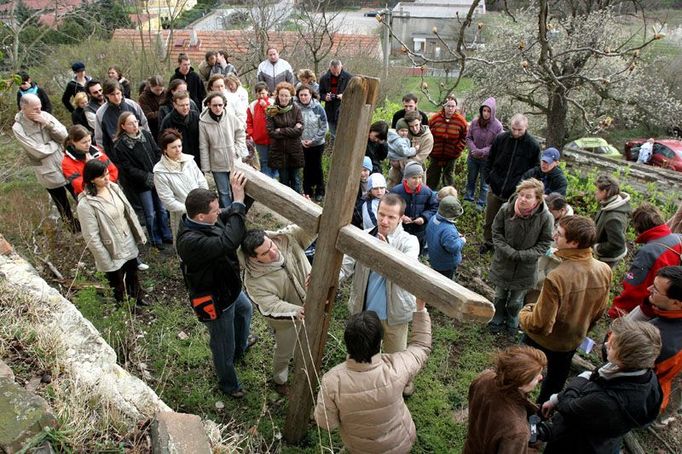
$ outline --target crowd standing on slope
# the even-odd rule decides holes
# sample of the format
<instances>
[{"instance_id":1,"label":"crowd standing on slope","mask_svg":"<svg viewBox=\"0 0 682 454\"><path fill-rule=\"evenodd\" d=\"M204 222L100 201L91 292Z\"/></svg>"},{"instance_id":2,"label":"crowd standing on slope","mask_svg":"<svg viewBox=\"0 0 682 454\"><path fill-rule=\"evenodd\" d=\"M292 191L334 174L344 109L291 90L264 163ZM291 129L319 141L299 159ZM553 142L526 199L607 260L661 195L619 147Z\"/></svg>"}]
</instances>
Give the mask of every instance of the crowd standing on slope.
<instances>
[{"instance_id":1,"label":"crowd standing on slope","mask_svg":"<svg viewBox=\"0 0 682 454\"><path fill-rule=\"evenodd\" d=\"M682 331L682 208L667 224L655 206L645 202L632 211L629 196L610 175L598 176L594 192L600 208L591 218L575 215L566 201L567 181L560 166L561 154L556 148L541 149L523 114L513 114L507 131L499 120L495 98L482 101L472 122L466 122L453 95L431 117L419 109L417 96L408 93L389 125L382 120L371 124L352 223L416 263L421 257L446 278L456 280L466 238L456 224L467 208L485 212L481 254L493 253L488 281L495 289L495 314L487 330L521 344L499 352L494 367L480 374L470 385L466 453L529 452L546 442L545 452L617 453L624 435L633 428L664 421L681 409ZM166 85L161 75L151 75L140 88L137 102L131 99L131 85L116 65L109 67L105 80L88 76L85 64L76 61L61 100L73 119L69 129L51 114L50 97L22 71L13 133L70 231L81 232L98 270L105 273L117 301L133 298L138 306L148 306L137 272L150 268L139 259L140 246L148 242L162 254L178 254L194 314L207 326L219 390L237 400L247 393L238 380L236 363L258 339L249 332L254 307L265 318L275 338L271 383L277 393L287 396L289 368L300 330L305 328L304 304L312 266L306 254L316 239L294 224L277 231L247 230L245 216L252 202L244 193L246 177L234 167L240 161L319 203L326 197L322 158L327 143L345 139L337 127L350 74L336 58L319 78L311 69L295 70L271 47L258 69L251 100L225 50L207 52L196 72L186 54L178 55L178 66ZM415 392L414 380L432 349L431 324L425 303L370 268L346 256L338 280L351 280L350 315L343 335L349 358L322 376L315 414L316 424L328 430L339 428L344 445L352 452L409 452L418 433L404 400ZM569 379L572 358L581 345L590 344L589 331L606 312L613 320L605 346L603 367ZM627 256L625 232L631 221L641 245L626 273L621 294L610 303L611 270ZM467 149L467 180L462 203L454 186L455 163ZM68 194L78 203L75 217ZM540 385L535 403L528 397Z\"/></svg>"}]
</instances>

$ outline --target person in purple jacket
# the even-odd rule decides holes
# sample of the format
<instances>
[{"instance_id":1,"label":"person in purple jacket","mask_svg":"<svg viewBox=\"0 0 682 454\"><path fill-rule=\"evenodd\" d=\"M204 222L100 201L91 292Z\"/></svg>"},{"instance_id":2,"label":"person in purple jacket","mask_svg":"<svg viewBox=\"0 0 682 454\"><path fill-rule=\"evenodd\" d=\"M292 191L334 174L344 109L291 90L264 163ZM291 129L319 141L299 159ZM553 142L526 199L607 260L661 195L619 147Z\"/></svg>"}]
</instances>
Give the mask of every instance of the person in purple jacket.
<instances>
[{"instance_id":1,"label":"person in purple jacket","mask_svg":"<svg viewBox=\"0 0 682 454\"><path fill-rule=\"evenodd\" d=\"M488 186L485 181L487 177L486 172L486 163L493 140L504 129L501 123L496 117L496 98L490 97L479 107L479 115L473 119L469 127L466 138L467 147L469 151L467 161L468 173L466 191L463 201L474 202L476 186L476 181L480 176L480 189L477 204L477 209L482 211L486 205Z\"/></svg>"}]
</instances>

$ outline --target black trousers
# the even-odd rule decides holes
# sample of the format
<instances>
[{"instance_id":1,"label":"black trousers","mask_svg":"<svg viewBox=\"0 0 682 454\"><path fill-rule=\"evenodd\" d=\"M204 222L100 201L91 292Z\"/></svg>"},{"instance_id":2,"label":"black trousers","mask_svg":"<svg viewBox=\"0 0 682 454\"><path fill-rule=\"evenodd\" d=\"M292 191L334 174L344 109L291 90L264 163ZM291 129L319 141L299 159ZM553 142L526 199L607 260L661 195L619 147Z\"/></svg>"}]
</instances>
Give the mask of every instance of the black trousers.
<instances>
[{"instance_id":1,"label":"black trousers","mask_svg":"<svg viewBox=\"0 0 682 454\"><path fill-rule=\"evenodd\" d=\"M547 358L547 373L542 382L540 393L537 399L537 403L541 405L548 400L552 394L560 392L563 388L566 381L570 373L571 362L576 350L565 352L556 352L548 350L535 342L526 335L524 335L522 342L529 346L540 350L544 352Z\"/></svg>"},{"instance_id":2,"label":"black trousers","mask_svg":"<svg viewBox=\"0 0 682 454\"><path fill-rule=\"evenodd\" d=\"M322 159L324 148L324 144L320 145L307 148L303 148L304 154L304 167L303 184L304 194L311 196L318 195L324 195L325 191L323 178Z\"/></svg>"},{"instance_id":3,"label":"black trousers","mask_svg":"<svg viewBox=\"0 0 682 454\"><path fill-rule=\"evenodd\" d=\"M77 197L71 184L69 183L60 187L47 190L58 210L63 221L66 222L73 231L78 231L77 222L73 215L67 195L67 190L77 203Z\"/></svg>"},{"instance_id":4,"label":"black trousers","mask_svg":"<svg viewBox=\"0 0 682 454\"><path fill-rule=\"evenodd\" d=\"M137 267L138 263L137 257L128 261L118 270L106 273L108 281L114 292L115 299L120 302L124 301L125 297L133 298L137 301L141 298L142 294L140 286Z\"/></svg>"}]
</instances>

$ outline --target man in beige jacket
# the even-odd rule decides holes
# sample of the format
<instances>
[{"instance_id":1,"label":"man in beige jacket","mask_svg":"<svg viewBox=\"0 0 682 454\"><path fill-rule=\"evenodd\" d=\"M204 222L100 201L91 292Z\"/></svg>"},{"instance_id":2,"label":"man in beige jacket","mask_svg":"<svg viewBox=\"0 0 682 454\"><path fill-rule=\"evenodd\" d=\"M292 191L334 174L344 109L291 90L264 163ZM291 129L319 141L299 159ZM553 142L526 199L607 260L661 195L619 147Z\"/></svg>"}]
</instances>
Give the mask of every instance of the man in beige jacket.
<instances>
[{"instance_id":1,"label":"man in beige jacket","mask_svg":"<svg viewBox=\"0 0 682 454\"><path fill-rule=\"evenodd\" d=\"M338 427L344 444L350 452L379 453L408 453L416 438L416 428L402 396L406 384L412 380L424 365L431 350L431 322L423 301L417 299L417 309L413 317L412 336L406 351L381 355L380 349L383 332L382 324L374 311L365 311L352 315L346 325L344 340L348 353L348 359L330 370L322 378L315 411L315 419L318 425L327 431Z\"/></svg>"},{"instance_id":2,"label":"man in beige jacket","mask_svg":"<svg viewBox=\"0 0 682 454\"><path fill-rule=\"evenodd\" d=\"M294 354L299 331L302 326L301 322L304 318L304 304L308 279L312 267L305 254L305 250L315 238L296 225L291 225L277 232L268 232L258 229L248 231L243 239L239 253L239 258L244 270L244 283L246 291L274 332L276 344L273 361L273 380L275 390L281 395L287 395L288 391L287 383L289 363Z\"/></svg>"}]
</instances>

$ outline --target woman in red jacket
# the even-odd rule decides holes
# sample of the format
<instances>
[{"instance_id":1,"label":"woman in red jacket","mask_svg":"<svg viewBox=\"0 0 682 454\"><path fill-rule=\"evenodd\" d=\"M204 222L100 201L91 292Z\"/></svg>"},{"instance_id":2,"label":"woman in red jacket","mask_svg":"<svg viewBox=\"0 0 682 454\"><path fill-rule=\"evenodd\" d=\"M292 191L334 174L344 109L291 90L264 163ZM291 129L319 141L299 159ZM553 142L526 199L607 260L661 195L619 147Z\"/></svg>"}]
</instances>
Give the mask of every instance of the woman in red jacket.
<instances>
[{"instance_id":1,"label":"woman in red jacket","mask_svg":"<svg viewBox=\"0 0 682 454\"><path fill-rule=\"evenodd\" d=\"M68 129L68 134L64 142L64 146L65 156L62 162L62 170L65 177L71 184L76 194L80 194L83 190L83 173L86 162L92 159L96 159L106 164L109 172L109 180L116 183L118 179L118 170L101 148L92 145L92 140L90 131L81 125L75 125Z\"/></svg>"},{"instance_id":2,"label":"woman in red jacket","mask_svg":"<svg viewBox=\"0 0 682 454\"><path fill-rule=\"evenodd\" d=\"M253 140L258 154L262 172L272 178L278 178L278 170L269 167L269 161L270 139L267 128L266 108L272 104L269 95L267 85L263 82L259 82L255 84L254 90L256 98L249 106L247 110L247 140Z\"/></svg>"}]
</instances>

